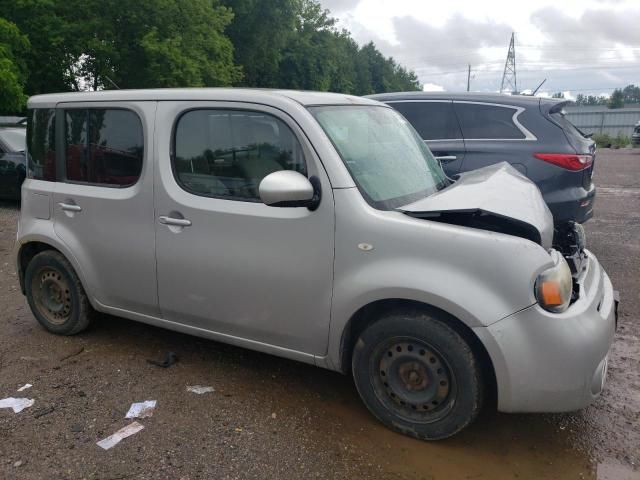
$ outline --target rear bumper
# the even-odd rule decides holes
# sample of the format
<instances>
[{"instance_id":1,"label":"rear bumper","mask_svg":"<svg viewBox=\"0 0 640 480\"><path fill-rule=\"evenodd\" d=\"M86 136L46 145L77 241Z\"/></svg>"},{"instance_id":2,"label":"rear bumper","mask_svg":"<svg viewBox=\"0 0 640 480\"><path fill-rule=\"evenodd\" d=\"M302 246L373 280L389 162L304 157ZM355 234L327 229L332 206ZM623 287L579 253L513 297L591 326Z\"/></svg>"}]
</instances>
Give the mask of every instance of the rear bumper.
<instances>
[{"instance_id":1,"label":"rear bumper","mask_svg":"<svg viewBox=\"0 0 640 480\"><path fill-rule=\"evenodd\" d=\"M494 365L498 389L498 410L505 412L557 412L578 410L590 404L602 391L606 377L609 351L616 328L616 298L610 279L592 254L588 253L590 260L581 278L581 297L563 314L551 314L535 304L488 327L474 329L487 349Z\"/></svg>"},{"instance_id":2,"label":"rear bumper","mask_svg":"<svg viewBox=\"0 0 640 480\"><path fill-rule=\"evenodd\" d=\"M578 223L583 223L592 217L596 194L596 189L593 183L588 190L580 186L555 191L544 195L544 198L553 215L555 224L564 223L568 221L574 221Z\"/></svg>"}]
</instances>

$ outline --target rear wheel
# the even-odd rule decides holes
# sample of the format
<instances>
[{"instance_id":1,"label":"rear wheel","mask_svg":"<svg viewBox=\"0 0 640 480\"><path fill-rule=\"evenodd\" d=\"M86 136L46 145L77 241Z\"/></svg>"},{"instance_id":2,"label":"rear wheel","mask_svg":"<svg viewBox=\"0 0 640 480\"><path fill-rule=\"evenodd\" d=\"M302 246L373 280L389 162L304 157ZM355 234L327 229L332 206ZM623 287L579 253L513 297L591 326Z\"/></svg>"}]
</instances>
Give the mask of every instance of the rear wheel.
<instances>
[{"instance_id":1,"label":"rear wheel","mask_svg":"<svg viewBox=\"0 0 640 480\"><path fill-rule=\"evenodd\" d=\"M51 332L62 335L73 335L85 330L89 325L95 314L80 281L71 265L63 255L56 251L48 250L34 256L27 266L25 274L25 286L28 303L35 317L42 326Z\"/></svg>"},{"instance_id":2,"label":"rear wheel","mask_svg":"<svg viewBox=\"0 0 640 480\"><path fill-rule=\"evenodd\" d=\"M457 331L430 314L417 312L393 313L375 322L362 333L355 346L352 361L352 368L356 386L365 404L378 419L390 428L414 437L429 440L442 439L453 435L469 425L477 416L482 406L483 390L481 371L470 347Z\"/></svg>"}]
</instances>

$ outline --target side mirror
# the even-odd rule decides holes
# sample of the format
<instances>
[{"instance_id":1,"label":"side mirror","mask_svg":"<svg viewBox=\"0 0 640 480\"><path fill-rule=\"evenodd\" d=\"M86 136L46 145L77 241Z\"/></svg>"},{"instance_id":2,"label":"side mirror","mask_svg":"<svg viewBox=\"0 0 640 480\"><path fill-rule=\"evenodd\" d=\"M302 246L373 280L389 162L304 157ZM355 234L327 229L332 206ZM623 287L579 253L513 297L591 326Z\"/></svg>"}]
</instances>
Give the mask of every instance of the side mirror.
<instances>
[{"instance_id":1,"label":"side mirror","mask_svg":"<svg viewBox=\"0 0 640 480\"><path fill-rule=\"evenodd\" d=\"M279 207L306 207L314 211L318 206L320 201L320 183L317 177L308 178L298 172L290 170L280 170L272 173L268 175L260 182L258 190L261 201L268 206Z\"/></svg>"}]
</instances>

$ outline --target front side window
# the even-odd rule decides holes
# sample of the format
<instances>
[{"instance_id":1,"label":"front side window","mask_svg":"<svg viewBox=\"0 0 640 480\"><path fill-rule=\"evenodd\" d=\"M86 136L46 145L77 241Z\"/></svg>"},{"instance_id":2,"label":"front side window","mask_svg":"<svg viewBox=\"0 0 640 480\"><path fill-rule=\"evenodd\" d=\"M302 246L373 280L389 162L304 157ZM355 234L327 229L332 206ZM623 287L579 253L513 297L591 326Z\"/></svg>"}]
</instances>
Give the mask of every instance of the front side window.
<instances>
[{"instance_id":1,"label":"front side window","mask_svg":"<svg viewBox=\"0 0 640 480\"><path fill-rule=\"evenodd\" d=\"M30 110L27 121L28 177L39 180L55 181L56 177L55 125L55 109L47 109L43 108Z\"/></svg>"},{"instance_id":2,"label":"front side window","mask_svg":"<svg viewBox=\"0 0 640 480\"><path fill-rule=\"evenodd\" d=\"M484 139L524 139L526 138L522 131L514 124L513 117L516 112L514 108L480 104L455 102L455 108L465 140Z\"/></svg>"},{"instance_id":3,"label":"front side window","mask_svg":"<svg viewBox=\"0 0 640 480\"><path fill-rule=\"evenodd\" d=\"M253 111L204 109L186 112L178 120L175 131L173 165L177 181L186 191L201 196L225 198L244 201L259 201L258 186L264 177L278 170L294 170L306 176L306 166L301 146L291 129L282 121L271 115Z\"/></svg>"},{"instance_id":4,"label":"front side window","mask_svg":"<svg viewBox=\"0 0 640 480\"><path fill-rule=\"evenodd\" d=\"M406 120L391 108L375 106L319 106L309 108L328 136L333 143L363 196L375 208L390 210L425 197L447 185L446 177L424 142Z\"/></svg>"},{"instance_id":5,"label":"front side window","mask_svg":"<svg viewBox=\"0 0 640 480\"><path fill-rule=\"evenodd\" d=\"M141 174L144 148L144 141L142 125L138 116L132 111L120 109L71 109L65 111L65 155L66 179L75 182L122 187L130 186L136 183Z\"/></svg>"},{"instance_id":6,"label":"front side window","mask_svg":"<svg viewBox=\"0 0 640 480\"><path fill-rule=\"evenodd\" d=\"M412 125L424 140L445 140L462 139L462 135L453 107L452 102L394 102L389 104L402 114Z\"/></svg>"}]
</instances>

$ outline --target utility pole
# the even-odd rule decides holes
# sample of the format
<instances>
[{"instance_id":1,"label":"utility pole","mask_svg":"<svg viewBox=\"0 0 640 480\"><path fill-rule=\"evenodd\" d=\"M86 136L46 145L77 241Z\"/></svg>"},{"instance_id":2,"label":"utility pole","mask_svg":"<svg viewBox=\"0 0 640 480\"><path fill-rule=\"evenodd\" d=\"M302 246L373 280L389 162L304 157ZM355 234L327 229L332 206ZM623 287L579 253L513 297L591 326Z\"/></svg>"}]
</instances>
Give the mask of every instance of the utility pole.
<instances>
[{"instance_id":1,"label":"utility pole","mask_svg":"<svg viewBox=\"0 0 640 480\"><path fill-rule=\"evenodd\" d=\"M467 92L471 91L470 90L470 80L471 66L472 65L468 64L468 68L467 85Z\"/></svg>"},{"instance_id":2,"label":"utility pole","mask_svg":"<svg viewBox=\"0 0 640 480\"><path fill-rule=\"evenodd\" d=\"M510 93L518 94L516 73L515 52L515 33L512 33L507 57L504 70L500 91L502 93L507 88Z\"/></svg>"}]
</instances>

